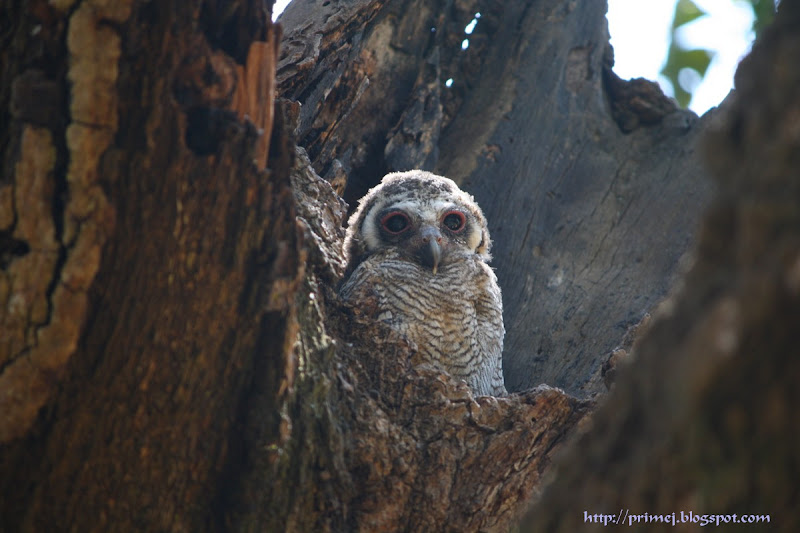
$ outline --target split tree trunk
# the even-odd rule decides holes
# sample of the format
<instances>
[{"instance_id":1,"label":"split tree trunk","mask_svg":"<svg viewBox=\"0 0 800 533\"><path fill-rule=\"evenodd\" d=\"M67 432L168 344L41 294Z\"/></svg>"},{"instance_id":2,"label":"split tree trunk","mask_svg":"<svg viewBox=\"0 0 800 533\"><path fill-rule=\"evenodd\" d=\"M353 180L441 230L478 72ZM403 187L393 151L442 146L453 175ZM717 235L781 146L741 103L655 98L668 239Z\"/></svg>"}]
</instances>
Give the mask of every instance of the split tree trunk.
<instances>
[{"instance_id":1,"label":"split tree trunk","mask_svg":"<svg viewBox=\"0 0 800 533\"><path fill-rule=\"evenodd\" d=\"M627 330L666 293L709 191L695 146L711 119L676 110L648 83L625 83L612 76L602 2L361 1L293 3L284 16L280 59L274 52L279 35L259 1L149 2L62 1L49 3L19 0L3 8L3 19L16 22L2 33L0 241L0 517L2 530L337 531L503 531L525 510L555 452L592 409L602 364ZM505 399L473 398L465 386L430 368L410 366L411 348L397 335L339 303L334 292L343 268L340 248L346 208L334 191L351 203L388 170L423 167L448 175L474 194L488 215L496 245L494 263L505 294L507 328L506 381L517 393ZM691 304L681 321L698 320L697 338L716 332L704 306ZM735 274L759 239L733 258L716 248L716 260ZM467 50L462 52L463 29L477 11L482 13ZM652 327L650 346L675 332L668 320ZM796 105L788 88L768 108L778 123L780 105ZM692 275L717 288L717 271L696 266ZM723 209L710 219L729 232L732 211ZM612 431L616 418L605 413L593 432ZM796 299L784 295L783 316L796 317ZM779 225L797 233L791 208ZM564 488L581 474L564 466ZM273 91L303 105L284 100L272 110ZM777 310L766 304L757 327ZM738 161L729 149L717 161Z\"/></svg>"},{"instance_id":2,"label":"split tree trunk","mask_svg":"<svg viewBox=\"0 0 800 533\"><path fill-rule=\"evenodd\" d=\"M711 116L699 120L692 112L679 110L650 82L623 83L612 72L604 2L395 0L390 2L361 0L350 2L294 2L279 19L285 33L278 73L280 95L301 102L297 122L298 143L307 150L315 171L336 185L347 175L344 199L352 204L387 172L421 167L448 176L474 195L487 217L494 242L493 261L504 296L506 335L504 367L508 390L519 391L544 383L557 386L585 398L605 390L599 376L602 362L624 336L667 293L711 191L695 147ZM474 31L467 36L463 29L480 12Z\"/></svg>"}]
</instances>

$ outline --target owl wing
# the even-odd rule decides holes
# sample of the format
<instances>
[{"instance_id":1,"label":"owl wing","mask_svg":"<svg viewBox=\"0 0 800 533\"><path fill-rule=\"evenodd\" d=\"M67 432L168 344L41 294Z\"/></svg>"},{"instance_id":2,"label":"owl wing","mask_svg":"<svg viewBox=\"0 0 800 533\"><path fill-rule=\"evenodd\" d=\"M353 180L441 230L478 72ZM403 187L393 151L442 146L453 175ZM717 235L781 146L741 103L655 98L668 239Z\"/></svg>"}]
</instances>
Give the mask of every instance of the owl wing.
<instances>
[{"instance_id":1,"label":"owl wing","mask_svg":"<svg viewBox=\"0 0 800 533\"><path fill-rule=\"evenodd\" d=\"M340 287L339 294L343 300L357 307L358 312L386 323L394 327L400 331L399 324L400 320L389 289L390 281L386 279L388 274L379 257L373 256L358 265Z\"/></svg>"},{"instance_id":2,"label":"owl wing","mask_svg":"<svg viewBox=\"0 0 800 533\"><path fill-rule=\"evenodd\" d=\"M375 285L374 280L374 271L362 263L352 271L349 277L345 279L338 292L343 301L353 304L358 303L360 309L365 311L368 315L370 310L378 308L380 296L374 289Z\"/></svg>"},{"instance_id":3,"label":"owl wing","mask_svg":"<svg viewBox=\"0 0 800 533\"><path fill-rule=\"evenodd\" d=\"M475 309L478 321L481 326L478 330L478 347L483 355L483 363L479 374L482 382L479 388L481 394L497 396L504 396L508 394L505 388L502 367L503 340L505 332L502 313L502 296L495 274L487 264L481 262L481 273L482 283L477 284L480 288L475 300Z\"/></svg>"}]
</instances>

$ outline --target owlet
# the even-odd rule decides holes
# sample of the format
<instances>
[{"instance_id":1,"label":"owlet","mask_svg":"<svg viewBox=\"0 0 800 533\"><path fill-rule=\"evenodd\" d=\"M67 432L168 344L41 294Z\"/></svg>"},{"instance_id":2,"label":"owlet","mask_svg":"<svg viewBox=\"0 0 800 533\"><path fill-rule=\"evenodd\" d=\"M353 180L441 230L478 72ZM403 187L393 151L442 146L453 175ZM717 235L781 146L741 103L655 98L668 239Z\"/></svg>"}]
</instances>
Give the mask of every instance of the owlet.
<instances>
[{"instance_id":1,"label":"owlet","mask_svg":"<svg viewBox=\"0 0 800 533\"><path fill-rule=\"evenodd\" d=\"M484 215L472 197L461 190L452 180L419 170L389 174L360 200L358 208L350 218L344 246L347 259L346 275L340 290L341 297L353 306L365 301L377 302L376 317L403 335L416 346L419 361L429 363L466 382L475 395L505 395L501 358L504 333L501 292L494 273L488 265L491 242Z\"/></svg>"}]
</instances>

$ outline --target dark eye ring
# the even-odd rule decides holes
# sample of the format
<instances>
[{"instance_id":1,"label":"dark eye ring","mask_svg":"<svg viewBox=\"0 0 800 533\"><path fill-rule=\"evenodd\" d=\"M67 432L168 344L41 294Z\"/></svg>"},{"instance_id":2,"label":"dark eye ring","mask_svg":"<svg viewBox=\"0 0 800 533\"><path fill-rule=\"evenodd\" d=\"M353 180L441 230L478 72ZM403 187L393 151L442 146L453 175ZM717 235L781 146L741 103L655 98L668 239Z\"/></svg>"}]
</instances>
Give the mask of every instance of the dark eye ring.
<instances>
[{"instance_id":1,"label":"dark eye ring","mask_svg":"<svg viewBox=\"0 0 800 533\"><path fill-rule=\"evenodd\" d=\"M455 210L444 213L442 220L442 224L450 231L454 233L459 233L466 227L466 216L462 212Z\"/></svg>"},{"instance_id":2,"label":"dark eye ring","mask_svg":"<svg viewBox=\"0 0 800 533\"><path fill-rule=\"evenodd\" d=\"M382 228L389 233L396 235L402 233L410 228L411 224L408 216L404 213L400 211L392 211L383 216L380 221Z\"/></svg>"}]
</instances>

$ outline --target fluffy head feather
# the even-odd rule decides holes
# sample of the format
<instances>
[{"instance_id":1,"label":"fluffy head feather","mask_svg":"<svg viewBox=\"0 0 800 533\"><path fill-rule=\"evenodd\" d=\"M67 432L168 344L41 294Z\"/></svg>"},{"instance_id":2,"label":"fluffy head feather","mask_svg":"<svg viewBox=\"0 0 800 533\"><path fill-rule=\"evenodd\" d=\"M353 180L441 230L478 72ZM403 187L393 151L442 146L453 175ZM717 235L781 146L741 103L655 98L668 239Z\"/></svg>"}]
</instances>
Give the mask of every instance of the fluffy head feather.
<instances>
[{"instance_id":1,"label":"fluffy head feather","mask_svg":"<svg viewBox=\"0 0 800 533\"><path fill-rule=\"evenodd\" d=\"M464 192L450 179L420 170L413 171L390 173L383 178L380 184L370 190L360 201L357 209L350 218L344 245L348 265L346 273L352 272L366 257L385 248L399 245L387 238L381 227L381 219L388 213L398 211L409 214L412 224L418 227L425 224L434 227L441 227L443 215L455 209L466 216L464 232L456 236L443 232L457 245L478 255L481 260L488 262L491 243L485 217L471 195Z\"/></svg>"}]
</instances>

